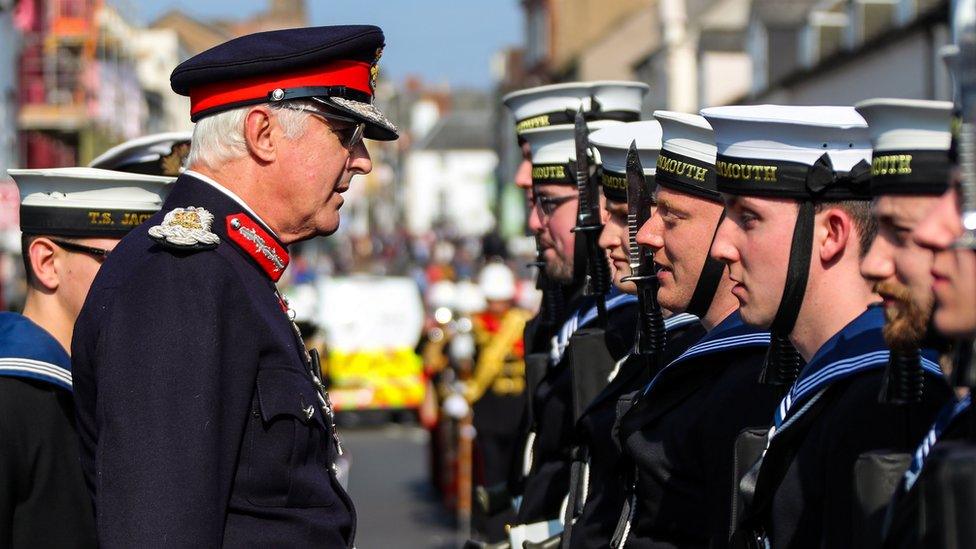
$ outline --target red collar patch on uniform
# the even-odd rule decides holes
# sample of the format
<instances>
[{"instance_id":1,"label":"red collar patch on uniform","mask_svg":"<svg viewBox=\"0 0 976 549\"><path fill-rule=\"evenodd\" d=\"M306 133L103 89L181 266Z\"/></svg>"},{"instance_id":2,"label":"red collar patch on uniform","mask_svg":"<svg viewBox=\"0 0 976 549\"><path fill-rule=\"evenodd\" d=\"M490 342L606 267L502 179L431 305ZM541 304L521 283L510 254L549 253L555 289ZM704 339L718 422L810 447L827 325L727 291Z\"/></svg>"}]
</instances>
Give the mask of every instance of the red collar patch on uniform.
<instances>
[{"instance_id":1,"label":"red collar patch on uniform","mask_svg":"<svg viewBox=\"0 0 976 549\"><path fill-rule=\"evenodd\" d=\"M277 282L281 277L290 260L287 250L269 233L258 223L246 214L240 213L226 216L227 233L230 239L255 261L272 281Z\"/></svg>"}]
</instances>

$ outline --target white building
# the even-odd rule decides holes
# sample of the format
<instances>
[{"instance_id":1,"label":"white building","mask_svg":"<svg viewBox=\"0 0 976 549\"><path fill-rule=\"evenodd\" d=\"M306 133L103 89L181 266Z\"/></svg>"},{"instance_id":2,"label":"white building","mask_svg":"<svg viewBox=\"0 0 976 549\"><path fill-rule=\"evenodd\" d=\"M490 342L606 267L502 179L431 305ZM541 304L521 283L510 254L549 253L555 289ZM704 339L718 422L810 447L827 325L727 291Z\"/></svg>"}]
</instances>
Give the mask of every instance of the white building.
<instances>
[{"instance_id":1,"label":"white building","mask_svg":"<svg viewBox=\"0 0 976 549\"><path fill-rule=\"evenodd\" d=\"M458 111L446 115L432 128L426 138L406 155L404 180L404 217L410 234L423 234L438 225L447 225L461 235L470 236L480 235L491 229L495 222L492 210L495 188L495 170L499 159L491 144L491 112Z\"/></svg>"}]
</instances>

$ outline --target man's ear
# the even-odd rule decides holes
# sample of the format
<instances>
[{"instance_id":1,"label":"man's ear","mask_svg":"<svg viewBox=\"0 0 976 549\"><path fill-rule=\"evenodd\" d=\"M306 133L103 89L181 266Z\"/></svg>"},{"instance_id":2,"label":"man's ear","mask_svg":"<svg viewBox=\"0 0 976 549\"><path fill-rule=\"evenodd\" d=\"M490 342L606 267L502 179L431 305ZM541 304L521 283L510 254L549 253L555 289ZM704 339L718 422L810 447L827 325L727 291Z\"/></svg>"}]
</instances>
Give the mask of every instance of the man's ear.
<instances>
[{"instance_id":1,"label":"man's ear","mask_svg":"<svg viewBox=\"0 0 976 549\"><path fill-rule=\"evenodd\" d=\"M821 236L819 249L821 261L826 264L832 263L841 258L846 248L854 236L854 224L850 214L840 207L829 207L819 214L818 232Z\"/></svg>"},{"instance_id":2,"label":"man's ear","mask_svg":"<svg viewBox=\"0 0 976 549\"><path fill-rule=\"evenodd\" d=\"M244 136L247 148L250 154L261 163L268 163L275 160L277 139L281 132L274 131L277 127L277 123L271 111L267 106L262 105L250 109L245 117L244 126Z\"/></svg>"},{"instance_id":3,"label":"man's ear","mask_svg":"<svg viewBox=\"0 0 976 549\"><path fill-rule=\"evenodd\" d=\"M60 278L56 261L57 246L48 238L40 237L34 239L30 244L27 251L35 282L42 288L48 291L52 292L57 290L60 284Z\"/></svg>"}]
</instances>

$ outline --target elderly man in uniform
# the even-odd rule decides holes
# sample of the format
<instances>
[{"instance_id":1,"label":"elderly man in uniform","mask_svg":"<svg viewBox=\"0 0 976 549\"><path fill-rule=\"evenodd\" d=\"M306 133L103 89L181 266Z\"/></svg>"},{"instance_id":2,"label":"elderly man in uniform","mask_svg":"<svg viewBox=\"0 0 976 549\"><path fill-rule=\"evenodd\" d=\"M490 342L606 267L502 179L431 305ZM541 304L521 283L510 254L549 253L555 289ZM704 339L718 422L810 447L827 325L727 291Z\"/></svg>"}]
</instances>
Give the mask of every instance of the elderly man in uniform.
<instances>
[{"instance_id":1,"label":"elderly man in uniform","mask_svg":"<svg viewBox=\"0 0 976 549\"><path fill-rule=\"evenodd\" d=\"M161 212L124 239L97 277L77 323L73 350L83 467L95 509L97 534L102 547L183 546L352 547L356 524L354 506L336 478L335 460L342 452L329 399L320 381L317 353L306 350L288 305L274 285L290 262L286 245L336 231L344 193L354 175L367 173L373 168L362 137L391 141L398 130L372 104L378 60L384 44L383 32L375 26L335 26L266 32L230 40L181 63L170 76L173 90L190 98L194 133L186 169L176 182Z\"/></svg>"},{"instance_id":2,"label":"elderly man in uniform","mask_svg":"<svg viewBox=\"0 0 976 549\"><path fill-rule=\"evenodd\" d=\"M750 501L736 539L779 547L856 547L861 525L854 520L857 501L853 481L856 462L862 454L878 450L907 451L949 395L933 353L926 350L920 360L927 376L919 401L911 409L879 403L878 395L889 354L883 335L884 316L870 282L861 275L860 263L875 236L876 225L870 211L871 144L864 120L852 107L788 107L767 105L711 108L701 111L716 132L718 182L729 213L718 232L711 253L728 264L743 318L750 324L770 327L774 337L786 337L806 363L800 370L784 358L790 352L781 349L783 382L796 377L774 414L763 458L739 486Z\"/></svg>"},{"instance_id":3,"label":"elderly man in uniform","mask_svg":"<svg viewBox=\"0 0 976 549\"><path fill-rule=\"evenodd\" d=\"M75 321L97 271L123 235L157 211L162 203L161 195L172 178L129 174L89 168L64 168L45 170L10 170L21 193L20 221L27 293L23 314L0 312L0 457L0 547L96 547L95 529L90 501L78 459L78 441L74 426L71 365L68 353Z\"/></svg>"}]
</instances>

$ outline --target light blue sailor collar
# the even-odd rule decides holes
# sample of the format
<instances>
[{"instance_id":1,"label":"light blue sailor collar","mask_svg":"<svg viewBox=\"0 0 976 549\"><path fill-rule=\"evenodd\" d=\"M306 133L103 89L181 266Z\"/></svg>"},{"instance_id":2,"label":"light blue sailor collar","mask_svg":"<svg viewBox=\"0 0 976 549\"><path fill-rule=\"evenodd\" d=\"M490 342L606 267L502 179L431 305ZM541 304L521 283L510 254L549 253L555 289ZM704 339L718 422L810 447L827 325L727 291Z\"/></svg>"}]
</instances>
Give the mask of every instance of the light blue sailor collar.
<instances>
[{"instance_id":1,"label":"light blue sailor collar","mask_svg":"<svg viewBox=\"0 0 976 549\"><path fill-rule=\"evenodd\" d=\"M645 395L649 392L664 373L691 359L732 349L752 347L768 347L770 340L769 333L758 328L752 327L743 322L739 310L736 310L702 337L699 341L687 349L659 372L644 389Z\"/></svg>"},{"instance_id":2,"label":"light blue sailor collar","mask_svg":"<svg viewBox=\"0 0 976 549\"><path fill-rule=\"evenodd\" d=\"M833 336L821 347L802 370L775 413L774 424L777 429L789 415L789 411L837 381L871 370L883 368L888 364L890 354L883 336L884 317L883 308L879 305L872 305ZM921 364L926 373L942 377L942 372L937 363L937 353L930 349L923 349Z\"/></svg>"},{"instance_id":3,"label":"light blue sailor collar","mask_svg":"<svg viewBox=\"0 0 976 549\"><path fill-rule=\"evenodd\" d=\"M551 341L550 366L558 365L569 343L570 338L578 329L586 326L598 318L598 310L594 299L587 299L580 306L566 321ZM606 295L606 310L608 314L613 310L625 305L638 302L636 296L621 292L615 286Z\"/></svg>"},{"instance_id":4,"label":"light blue sailor collar","mask_svg":"<svg viewBox=\"0 0 976 549\"><path fill-rule=\"evenodd\" d=\"M28 378L46 382L68 391L72 390L71 362L68 353L52 335L23 315L9 312L1 312L0 317L0 376L7 377Z\"/></svg>"}]
</instances>

